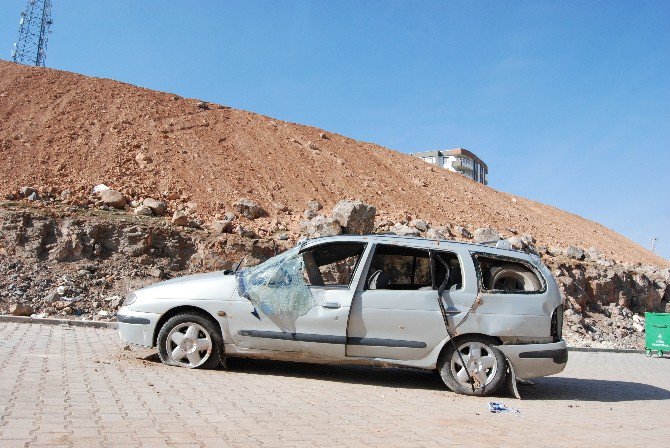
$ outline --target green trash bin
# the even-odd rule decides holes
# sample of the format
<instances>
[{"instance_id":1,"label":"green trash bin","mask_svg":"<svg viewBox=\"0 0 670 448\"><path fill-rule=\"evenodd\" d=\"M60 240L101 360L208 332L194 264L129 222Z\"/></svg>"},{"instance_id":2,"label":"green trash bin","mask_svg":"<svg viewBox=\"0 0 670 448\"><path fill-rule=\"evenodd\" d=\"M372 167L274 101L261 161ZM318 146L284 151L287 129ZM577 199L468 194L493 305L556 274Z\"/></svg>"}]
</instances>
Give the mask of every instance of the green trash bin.
<instances>
[{"instance_id":1,"label":"green trash bin","mask_svg":"<svg viewBox=\"0 0 670 448\"><path fill-rule=\"evenodd\" d=\"M645 315L645 347L647 356L651 356L652 351L656 351L657 356L661 357L666 352L670 352L670 313L653 313L647 312Z\"/></svg>"}]
</instances>

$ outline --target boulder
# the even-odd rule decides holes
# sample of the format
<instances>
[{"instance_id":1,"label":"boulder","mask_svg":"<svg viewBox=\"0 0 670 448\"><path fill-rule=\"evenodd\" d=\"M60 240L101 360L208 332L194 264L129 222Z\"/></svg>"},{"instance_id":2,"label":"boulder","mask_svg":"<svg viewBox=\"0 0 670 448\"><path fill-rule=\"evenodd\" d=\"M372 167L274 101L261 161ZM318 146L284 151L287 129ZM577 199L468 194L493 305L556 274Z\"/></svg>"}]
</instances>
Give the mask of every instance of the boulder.
<instances>
[{"instance_id":1,"label":"boulder","mask_svg":"<svg viewBox=\"0 0 670 448\"><path fill-rule=\"evenodd\" d=\"M333 209L332 216L343 227L344 233L351 234L367 234L372 233L374 226L374 222L376 211L375 207L360 201L354 201L344 200L337 203Z\"/></svg>"},{"instance_id":2,"label":"boulder","mask_svg":"<svg viewBox=\"0 0 670 448\"><path fill-rule=\"evenodd\" d=\"M215 220L210 225L212 229L215 233L232 233L235 227L233 222L228 220Z\"/></svg>"},{"instance_id":3,"label":"boulder","mask_svg":"<svg viewBox=\"0 0 670 448\"><path fill-rule=\"evenodd\" d=\"M443 240L441 239L448 239L450 235L448 228L443 226L438 226L440 227L431 228L427 230L425 236L426 238Z\"/></svg>"},{"instance_id":4,"label":"boulder","mask_svg":"<svg viewBox=\"0 0 670 448\"><path fill-rule=\"evenodd\" d=\"M156 216L161 216L165 214L167 210L167 204L162 201L150 198L145 198L142 204L150 208L153 214L158 215Z\"/></svg>"},{"instance_id":5,"label":"boulder","mask_svg":"<svg viewBox=\"0 0 670 448\"><path fill-rule=\"evenodd\" d=\"M470 239L472 238L472 233L464 227L457 225L456 224L453 228L456 236L465 238Z\"/></svg>"},{"instance_id":6,"label":"boulder","mask_svg":"<svg viewBox=\"0 0 670 448\"><path fill-rule=\"evenodd\" d=\"M111 189L101 190L97 193L102 203L107 206L119 209L123 209L126 205L127 201L123 194L115 190Z\"/></svg>"},{"instance_id":7,"label":"boulder","mask_svg":"<svg viewBox=\"0 0 670 448\"><path fill-rule=\"evenodd\" d=\"M25 186L20 188L19 193L21 197L28 198L32 196L37 194L37 190L33 187Z\"/></svg>"},{"instance_id":8,"label":"boulder","mask_svg":"<svg viewBox=\"0 0 670 448\"><path fill-rule=\"evenodd\" d=\"M401 236L410 236L412 237L419 236L420 233L419 229L398 223L388 230L390 233Z\"/></svg>"},{"instance_id":9,"label":"boulder","mask_svg":"<svg viewBox=\"0 0 670 448\"><path fill-rule=\"evenodd\" d=\"M150 216L153 214L151 207L150 207L146 205L140 205L136 208L135 208L133 212L135 215Z\"/></svg>"},{"instance_id":10,"label":"boulder","mask_svg":"<svg viewBox=\"0 0 670 448\"><path fill-rule=\"evenodd\" d=\"M321 216L317 216L308 221L303 221L300 225L300 233L310 238L316 238L326 236L342 235L342 228L339 221L333 218Z\"/></svg>"},{"instance_id":11,"label":"boulder","mask_svg":"<svg viewBox=\"0 0 670 448\"><path fill-rule=\"evenodd\" d=\"M188 226L189 224L189 217L188 215L184 213L179 211L175 211L172 218L172 224L179 226Z\"/></svg>"},{"instance_id":12,"label":"boulder","mask_svg":"<svg viewBox=\"0 0 670 448\"><path fill-rule=\"evenodd\" d=\"M564 251L565 256L572 259L581 260L583 259L585 255L584 251L580 248L574 246L570 246Z\"/></svg>"},{"instance_id":13,"label":"boulder","mask_svg":"<svg viewBox=\"0 0 670 448\"><path fill-rule=\"evenodd\" d=\"M261 217L267 214L263 207L253 201L245 198L241 198L236 202L233 205L236 211L241 215L249 219L256 219Z\"/></svg>"},{"instance_id":14,"label":"boulder","mask_svg":"<svg viewBox=\"0 0 670 448\"><path fill-rule=\"evenodd\" d=\"M424 232L428 230L428 224L424 221L420 219L413 219L409 224L409 226L413 227L420 231L420 232Z\"/></svg>"},{"instance_id":15,"label":"boulder","mask_svg":"<svg viewBox=\"0 0 670 448\"><path fill-rule=\"evenodd\" d=\"M316 212L322 209L323 207L321 203L319 201L315 200L311 200L307 202L307 209Z\"/></svg>"},{"instance_id":16,"label":"boulder","mask_svg":"<svg viewBox=\"0 0 670 448\"><path fill-rule=\"evenodd\" d=\"M484 243L501 240L501 236L499 232L495 229L491 228L479 228L475 230L474 235L475 242L480 243Z\"/></svg>"},{"instance_id":17,"label":"boulder","mask_svg":"<svg viewBox=\"0 0 670 448\"><path fill-rule=\"evenodd\" d=\"M16 316L31 316L34 312L33 308L30 305L18 303L17 304L13 304L9 306L9 314Z\"/></svg>"}]
</instances>

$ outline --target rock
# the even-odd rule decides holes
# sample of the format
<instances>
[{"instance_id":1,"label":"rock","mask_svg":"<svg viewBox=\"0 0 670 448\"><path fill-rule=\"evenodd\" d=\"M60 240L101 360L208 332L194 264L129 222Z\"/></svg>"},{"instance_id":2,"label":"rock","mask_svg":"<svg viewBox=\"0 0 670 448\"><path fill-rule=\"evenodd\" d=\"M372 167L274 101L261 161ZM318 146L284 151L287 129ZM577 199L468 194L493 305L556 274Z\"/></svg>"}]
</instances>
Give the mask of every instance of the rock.
<instances>
[{"instance_id":1,"label":"rock","mask_svg":"<svg viewBox=\"0 0 670 448\"><path fill-rule=\"evenodd\" d=\"M319 201L315 200L311 200L307 202L307 209L311 210L315 212L316 212L322 209L323 207L321 203Z\"/></svg>"},{"instance_id":2,"label":"rock","mask_svg":"<svg viewBox=\"0 0 670 448\"><path fill-rule=\"evenodd\" d=\"M435 239L441 240L446 239L449 237L449 232L447 228L445 227L437 227L435 228L431 228L427 230L425 236L426 238Z\"/></svg>"},{"instance_id":3,"label":"rock","mask_svg":"<svg viewBox=\"0 0 670 448\"><path fill-rule=\"evenodd\" d=\"M138 207L134 209L133 213L136 215L145 216L150 216L153 214L152 211L151 207L150 207L146 205L139 205Z\"/></svg>"},{"instance_id":4,"label":"rock","mask_svg":"<svg viewBox=\"0 0 670 448\"><path fill-rule=\"evenodd\" d=\"M289 234L285 232L284 232L277 234L276 238L281 241L284 241L289 240Z\"/></svg>"},{"instance_id":5,"label":"rock","mask_svg":"<svg viewBox=\"0 0 670 448\"><path fill-rule=\"evenodd\" d=\"M153 160L150 156L144 153L141 152L136 155L135 159L140 165L144 165L152 162Z\"/></svg>"},{"instance_id":6,"label":"rock","mask_svg":"<svg viewBox=\"0 0 670 448\"><path fill-rule=\"evenodd\" d=\"M201 110L210 110L210 108L208 104L205 102L201 101L196 104L196 107Z\"/></svg>"},{"instance_id":7,"label":"rock","mask_svg":"<svg viewBox=\"0 0 670 448\"><path fill-rule=\"evenodd\" d=\"M25 186L20 188L19 193L21 197L27 198L31 196L32 195L37 193L37 191L34 187Z\"/></svg>"},{"instance_id":8,"label":"rock","mask_svg":"<svg viewBox=\"0 0 670 448\"><path fill-rule=\"evenodd\" d=\"M317 216L308 221L303 221L300 225L300 233L310 238L316 238L326 236L340 235L342 232L342 228L339 221L334 218L330 218L322 216Z\"/></svg>"},{"instance_id":9,"label":"rock","mask_svg":"<svg viewBox=\"0 0 670 448\"><path fill-rule=\"evenodd\" d=\"M97 314L98 317L105 318L110 316L110 313L108 311L104 310L99 310Z\"/></svg>"},{"instance_id":10,"label":"rock","mask_svg":"<svg viewBox=\"0 0 670 448\"><path fill-rule=\"evenodd\" d=\"M428 225L425 221L418 219L413 219L409 224L409 226L413 227L422 232L424 232L428 230Z\"/></svg>"},{"instance_id":11,"label":"rock","mask_svg":"<svg viewBox=\"0 0 670 448\"><path fill-rule=\"evenodd\" d=\"M390 233L401 236L409 236L414 237L420 235L420 231L416 228L398 223L388 230Z\"/></svg>"},{"instance_id":12,"label":"rock","mask_svg":"<svg viewBox=\"0 0 670 448\"><path fill-rule=\"evenodd\" d=\"M368 234L372 233L374 226L374 222L376 211L375 207L360 201L354 201L344 200L337 203L333 209L332 217L339 222L344 229L344 233L351 234Z\"/></svg>"},{"instance_id":13,"label":"rock","mask_svg":"<svg viewBox=\"0 0 670 448\"><path fill-rule=\"evenodd\" d=\"M217 220L212 222L210 226L215 233L232 233L235 227L232 221L222 220Z\"/></svg>"},{"instance_id":14,"label":"rock","mask_svg":"<svg viewBox=\"0 0 670 448\"><path fill-rule=\"evenodd\" d=\"M115 295L116 296L111 296L107 298L110 307L115 309L119 307L123 303L123 299L121 296Z\"/></svg>"},{"instance_id":15,"label":"rock","mask_svg":"<svg viewBox=\"0 0 670 448\"><path fill-rule=\"evenodd\" d=\"M111 189L107 189L98 192L98 195L102 203L105 205L119 209L123 209L127 203L126 199L123 194L115 190Z\"/></svg>"},{"instance_id":16,"label":"rock","mask_svg":"<svg viewBox=\"0 0 670 448\"><path fill-rule=\"evenodd\" d=\"M310 141L308 141L306 145L309 149L315 150L319 150L319 148L314 142Z\"/></svg>"},{"instance_id":17,"label":"rock","mask_svg":"<svg viewBox=\"0 0 670 448\"><path fill-rule=\"evenodd\" d=\"M235 203L233 205L236 211L241 215L249 219L256 219L261 217L267 214L265 210L258 204L250 200L245 198L241 198Z\"/></svg>"},{"instance_id":18,"label":"rock","mask_svg":"<svg viewBox=\"0 0 670 448\"><path fill-rule=\"evenodd\" d=\"M574 246L570 246L564 251L565 256L572 259L581 260L584 258L584 251L580 248Z\"/></svg>"},{"instance_id":19,"label":"rock","mask_svg":"<svg viewBox=\"0 0 670 448\"><path fill-rule=\"evenodd\" d=\"M496 229L490 228L477 228L474 233L474 238L476 243L486 243L494 241L500 241L501 237L500 233Z\"/></svg>"},{"instance_id":20,"label":"rock","mask_svg":"<svg viewBox=\"0 0 670 448\"><path fill-rule=\"evenodd\" d=\"M99 184L95 186L94 186L92 190L93 193L96 194L102 192L100 191L108 190L111 188L104 184Z\"/></svg>"},{"instance_id":21,"label":"rock","mask_svg":"<svg viewBox=\"0 0 670 448\"><path fill-rule=\"evenodd\" d=\"M245 238L248 238L252 239L257 238L258 235L251 229L248 229L242 226L243 225L239 225L235 228L235 232L239 234L241 236Z\"/></svg>"},{"instance_id":22,"label":"rock","mask_svg":"<svg viewBox=\"0 0 670 448\"><path fill-rule=\"evenodd\" d=\"M325 139L329 139L328 135L324 133L319 133L320 138Z\"/></svg>"},{"instance_id":23,"label":"rock","mask_svg":"<svg viewBox=\"0 0 670 448\"><path fill-rule=\"evenodd\" d=\"M9 314L15 316L30 316L35 313L33 309L30 305L18 303L17 304L13 304L9 306Z\"/></svg>"},{"instance_id":24,"label":"rock","mask_svg":"<svg viewBox=\"0 0 670 448\"><path fill-rule=\"evenodd\" d=\"M34 201L38 199L38 196L36 192L34 192L30 194L27 199L31 201Z\"/></svg>"},{"instance_id":25,"label":"rock","mask_svg":"<svg viewBox=\"0 0 670 448\"><path fill-rule=\"evenodd\" d=\"M153 277L160 278L162 278L164 274L162 270L161 269L157 267L154 267L149 270L149 275Z\"/></svg>"},{"instance_id":26,"label":"rock","mask_svg":"<svg viewBox=\"0 0 670 448\"><path fill-rule=\"evenodd\" d=\"M148 206L155 215L160 216L164 215L167 210L167 204L162 201L150 198L146 198L143 202L143 206Z\"/></svg>"},{"instance_id":27,"label":"rock","mask_svg":"<svg viewBox=\"0 0 670 448\"><path fill-rule=\"evenodd\" d=\"M175 211L172 218L172 224L179 226L188 226L189 224L189 217L188 215L184 213L179 211Z\"/></svg>"},{"instance_id":28,"label":"rock","mask_svg":"<svg viewBox=\"0 0 670 448\"><path fill-rule=\"evenodd\" d=\"M303 218L307 220L309 220L313 218L318 215L317 214L316 211L313 210L308 208L303 213Z\"/></svg>"},{"instance_id":29,"label":"rock","mask_svg":"<svg viewBox=\"0 0 670 448\"><path fill-rule=\"evenodd\" d=\"M226 221L233 221L236 219L236 215L235 214L231 212L228 212L224 214L223 220Z\"/></svg>"},{"instance_id":30,"label":"rock","mask_svg":"<svg viewBox=\"0 0 670 448\"><path fill-rule=\"evenodd\" d=\"M458 236L469 239L472 238L472 233L462 226L456 225L452 228L454 228L455 235Z\"/></svg>"}]
</instances>

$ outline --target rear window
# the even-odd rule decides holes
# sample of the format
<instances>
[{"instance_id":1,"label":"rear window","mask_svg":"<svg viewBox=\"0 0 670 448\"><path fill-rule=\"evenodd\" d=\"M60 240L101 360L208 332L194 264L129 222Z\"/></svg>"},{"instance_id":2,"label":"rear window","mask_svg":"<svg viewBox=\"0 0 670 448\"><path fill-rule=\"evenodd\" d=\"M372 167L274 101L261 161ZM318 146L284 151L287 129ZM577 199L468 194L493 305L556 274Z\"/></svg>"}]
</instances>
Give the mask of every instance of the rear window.
<instances>
[{"instance_id":1,"label":"rear window","mask_svg":"<svg viewBox=\"0 0 670 448\"><path fill-rule=\"evenodd\" d=\"M474 260L480 276L480 285L482 290L497 293L529 293L542 292L544 289L544 284L535 269L523 262L505 258L501 258L479 255L475 255Z\"/></svg>"}]
</instances>

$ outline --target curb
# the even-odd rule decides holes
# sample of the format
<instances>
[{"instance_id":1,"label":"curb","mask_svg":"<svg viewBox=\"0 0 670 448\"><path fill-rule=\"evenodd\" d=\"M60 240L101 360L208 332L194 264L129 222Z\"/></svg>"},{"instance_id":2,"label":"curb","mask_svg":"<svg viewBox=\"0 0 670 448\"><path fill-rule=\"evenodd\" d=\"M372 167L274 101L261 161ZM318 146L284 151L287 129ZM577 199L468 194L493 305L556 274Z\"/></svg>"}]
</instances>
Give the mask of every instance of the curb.
<instances>
[{"instance_id":1,"label":"curb","mask_svg":"<svg viewBox=\"0 0 670 448\"><path fill-rule=\"evenodd\" d=\"M646 350L630 349L604 348L585 347L568 347L568 351L581 352L598 352L621 353L637 353L644 354Z\"/></svg>"},{"instance_id":2,"label":"curb","mask_svg":"<svg viewBox=\"0 0 670 448\"><path fill-rule=\"evenodd\" d=\"M61 325L77 327L102 328L105 329L118 329L118 325L117 322L109 322L93 321L68 319L50 318L36 318L20 316L0 315L0 322L23 323L34 324L57 325Z\"/></svg>"}]
</instances>

